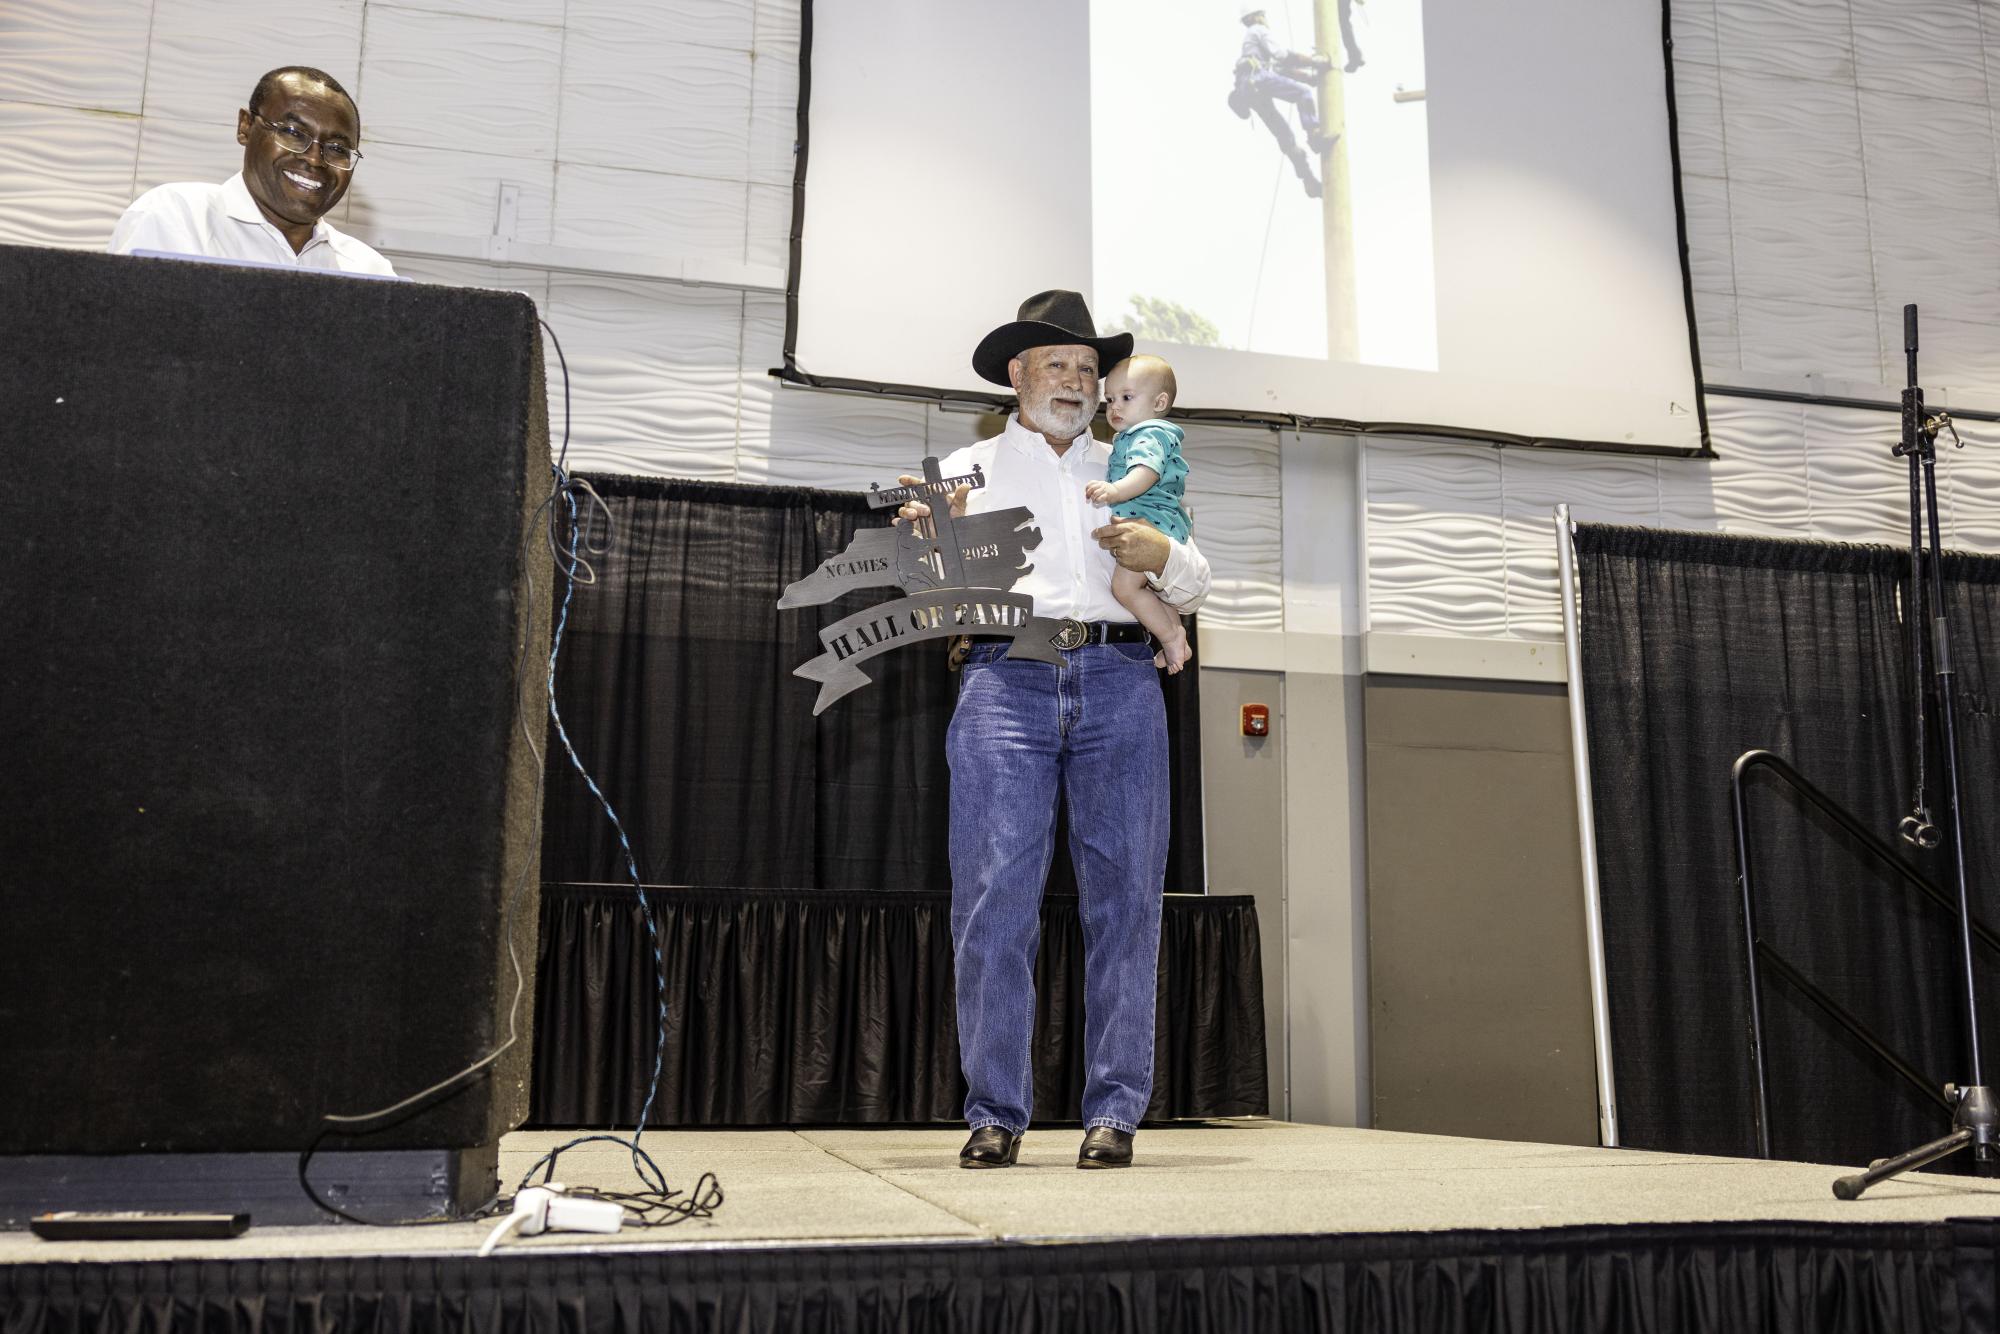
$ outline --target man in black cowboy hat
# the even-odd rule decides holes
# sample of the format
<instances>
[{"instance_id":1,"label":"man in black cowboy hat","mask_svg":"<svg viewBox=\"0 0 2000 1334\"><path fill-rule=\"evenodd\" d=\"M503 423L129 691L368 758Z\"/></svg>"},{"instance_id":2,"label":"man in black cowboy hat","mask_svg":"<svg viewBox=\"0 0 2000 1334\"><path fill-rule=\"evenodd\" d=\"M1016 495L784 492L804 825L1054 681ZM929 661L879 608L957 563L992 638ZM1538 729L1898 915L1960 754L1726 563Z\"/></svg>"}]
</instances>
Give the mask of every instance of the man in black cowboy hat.
<instances>
[{"instance_id":1,"label":"man in black cowboy hat","mask_svg":"<svg viewBox=\"0 0 2000 1334\"><path fill-rule=\"evenodd\" d=\"M971 1135L959 1157L963 1168L1012 1166L1032 1110L1031 1043L1040 900L1052 857L1056 800L1065 800L1085 939L1086 1077L1079 1167L1123 1167L1131 1162L1133 1136L1150 1100L1161 904L1168 837L1168 768L1164 709L1149 637L1111 593L1111 572L1119 564L1144 572L1169 604L1190 611L1208 592L1209 568L1197 551L1140 522L1113 519L1085 499L1084 486L1105 477L1109 448L1089 435L1103 373L1132 352L1131 334L1099 338L1082 296L1058 289L1024 301L1017 319L983 338L972 359L980 376L1014 389L1019 405L1000 434L942 460L947 477L983 469L986 487L952 497L954 513L1029 507L1043 536L1016 591L1032 595L1038 615L1067 619L1060 665L1007 658L1008 639L974 640L946 743L951 774L950 839L959 1036ZM929 512L912 504L905 518Z\"/></svg>"}]
</instances>

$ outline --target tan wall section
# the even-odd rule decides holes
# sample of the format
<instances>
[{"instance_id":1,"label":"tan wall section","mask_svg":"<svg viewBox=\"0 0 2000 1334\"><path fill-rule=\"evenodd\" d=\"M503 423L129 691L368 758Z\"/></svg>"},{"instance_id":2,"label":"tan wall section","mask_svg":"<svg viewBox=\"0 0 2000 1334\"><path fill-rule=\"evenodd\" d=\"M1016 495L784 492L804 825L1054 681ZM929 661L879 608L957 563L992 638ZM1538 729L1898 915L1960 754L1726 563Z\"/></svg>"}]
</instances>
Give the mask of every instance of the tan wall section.
<instances>
[{"instance_id":1,"label":"tan wall section","mask_svg":"<svg viewBox=\"0 0 2000 1334\"><path fill-rule=\"evenodd\" d=\"M1373 1124L1385 1129L1575 1144L1598 1142L1583 898L1565 692L1561 686L1370 675L1365 692Z\"/></svg>"}]
</instances>

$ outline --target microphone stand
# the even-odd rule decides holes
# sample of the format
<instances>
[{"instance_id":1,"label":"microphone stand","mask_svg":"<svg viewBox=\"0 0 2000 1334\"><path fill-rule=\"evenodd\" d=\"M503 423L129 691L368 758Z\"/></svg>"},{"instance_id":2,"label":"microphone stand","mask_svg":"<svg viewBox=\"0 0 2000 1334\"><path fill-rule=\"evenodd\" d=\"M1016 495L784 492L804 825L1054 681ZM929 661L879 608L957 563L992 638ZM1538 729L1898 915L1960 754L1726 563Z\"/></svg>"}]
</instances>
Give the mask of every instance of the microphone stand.
<instances>
[{"instance_id":1,"label":"microphone stand","mask_svg":"<svg viewBox=\"0 0 2000 1334\"><path fill-rule=\"evenodd\" d=\"M1916 784L1912 815L1902 820L1898 831L1907 842L1929 850L1942 842L1926 804L1924 776L1924 620L1928 612L1946 814L1952 851L1971 1076L1968 1086L1946 1085L1943 1092L1953 1111L1952 1133L1891 1158L1875 1160L1865 1172L1838 1179L1832 1187L1836 1198L1856 1200L1870 1185L1928 1165L1970 1145L1974 1150L1976 1171L1983 1176L2000 1174L2000 1106L1983 1080L1972 946L1972 930L1960 795L1953 670L1942 582L1942 555L1935 470L1937 433L1948 428L1959 443L1946 413L1927 416L1917 376L1917 306L1903 307L1908 384L1902 395L1902 434L1893 454L1908 458L1911 496L1911 595L1904 610L1911 623L1912 688L1915 694ZM1923 547L1927 519L1928 552Z\"/></svg>"}]
</instances>

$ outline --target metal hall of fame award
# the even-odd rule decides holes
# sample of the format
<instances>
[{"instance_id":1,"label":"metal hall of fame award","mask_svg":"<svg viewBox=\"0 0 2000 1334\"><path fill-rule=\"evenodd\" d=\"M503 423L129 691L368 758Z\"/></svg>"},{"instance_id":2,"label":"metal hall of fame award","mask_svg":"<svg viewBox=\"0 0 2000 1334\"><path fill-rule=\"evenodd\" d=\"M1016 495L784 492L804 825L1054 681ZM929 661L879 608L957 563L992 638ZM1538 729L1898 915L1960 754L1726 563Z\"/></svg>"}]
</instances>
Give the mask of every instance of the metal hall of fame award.
<instances>
[{"instance_id":1,"label":"metal hall of fame award","mask_svg":"<svg viewBox=\"0 0 2000 1334\"><path fill-rule=\"evenodd\" d=\"M907 595L860 611L818 631L823 652L797 667L794 674L821 683L814 716L847 694L873 681L861 665L901 645L965 634L1012 637L1009 656L1060 664L1060 648L1073 646L1075 623L1036 616L1032 597L1009 590L1033 569L1025 557L1042 540L1029 508L1019 507L954 518L949 512L950 495L961 484L978 490L986 484L981 469L960 477L942 478L938 458L923 460L923 483L886 489L871 485L868 504L878 510L919 500L931 505L931 518L858 532L845 550L787 587L777 605L782 609L821 605L860 588L896 586Z\"/></svg>"}]
</instances>

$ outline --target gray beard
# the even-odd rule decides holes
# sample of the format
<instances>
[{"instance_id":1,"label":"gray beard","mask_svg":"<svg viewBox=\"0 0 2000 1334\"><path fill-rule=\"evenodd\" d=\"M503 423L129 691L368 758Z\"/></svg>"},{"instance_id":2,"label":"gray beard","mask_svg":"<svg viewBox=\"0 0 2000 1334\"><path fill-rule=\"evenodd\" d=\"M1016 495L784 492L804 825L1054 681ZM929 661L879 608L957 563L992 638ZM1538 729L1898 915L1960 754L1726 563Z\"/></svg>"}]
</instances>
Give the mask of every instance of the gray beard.
<instances>
[{"instance_id":1,"label":"gray beard","mask_svg":"<svg viewBox=\"0 0 2000 1334\"><path fill-rule=\"evenodd\" d=\"M1069 439L1074 439L1085 432L1094 413L1095 404L1086 404L1069 413L1059 412L1053 405L1054 395L1046 395L1037 401L1022 400L1022 408L1026 422L1047 436Z\"/></svg>"}]
</instances>

